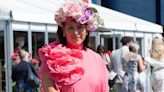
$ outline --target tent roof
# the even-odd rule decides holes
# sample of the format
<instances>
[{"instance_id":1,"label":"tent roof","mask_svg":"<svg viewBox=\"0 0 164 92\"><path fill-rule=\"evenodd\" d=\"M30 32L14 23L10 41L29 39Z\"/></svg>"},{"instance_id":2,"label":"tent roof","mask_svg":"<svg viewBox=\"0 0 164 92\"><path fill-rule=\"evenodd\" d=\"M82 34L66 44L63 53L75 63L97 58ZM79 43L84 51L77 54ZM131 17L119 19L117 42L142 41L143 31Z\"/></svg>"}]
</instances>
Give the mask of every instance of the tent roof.
<instances>
[{"instance_id":1,"label":"tent roof","mask_svg":"<svg viewBox=\"0 0 164 92\"><path fill-rule=\"evenodd\" d=\"M124 29L124 28L128 30L129 27L129 30L145 31L148 32L162 32L162 26L159 25L145 20L134 17L120 12L112 10L112 9L107 8L97 5L93 4L89 4L92 6L96 8L104 19L105 19L105 23L109 24L111 25L105 25L106 28L113 28L111 27L115 28L114 27L121 29L121 28Z\"/></svg>"},{"instance_id":2,"label":"tent roof","mask_svg":"<svg viewBox=\"0 0 164 92\"><path fill-rule=\"evenodd\" d=\"M5 9L2 7L0 7L0 20L5 20L10 18L10 14L11 14L10 10Z\"/></svg>"},{"instance_id":3,"label":"tent roof","mask_svg":"<svg viewBox=\"0 0 164 92\"><path fill-rule=\"evenodd\" d=\"M36 22L47 23L56 24L56 22L54 20L54 16L55 12L61 5L64 1L65 0L59 0L61 1L55 0L0 0L0 7L2 7L12 11L12 17L14 20L32 22ZM126 30L134 30L148 32L162 32L162 27L159 25L143 20L115 11L98 5L92 4L88 4L91 6L95 7L98 11L100 14L100 16L104 19L105 25L104 27L107 29L111 29Z\"/></svg>"}]
</instances>

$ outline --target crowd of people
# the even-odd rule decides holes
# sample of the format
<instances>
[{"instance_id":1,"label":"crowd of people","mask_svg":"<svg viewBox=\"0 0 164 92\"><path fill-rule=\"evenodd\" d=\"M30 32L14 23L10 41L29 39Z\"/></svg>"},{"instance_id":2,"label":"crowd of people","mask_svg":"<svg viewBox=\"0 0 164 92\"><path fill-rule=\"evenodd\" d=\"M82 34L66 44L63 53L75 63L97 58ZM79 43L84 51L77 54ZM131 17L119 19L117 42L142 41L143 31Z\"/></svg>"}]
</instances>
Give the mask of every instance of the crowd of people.
<instances>
[{"instance_id":1,"label":"crowd of people","mask_svg":"<svg viewBox=\"0 0 164 92\"><path fill-rule=\"evenodd\" d=\"M16 92L37 92L37 87L31 85L26 82L26 78L28 73L28 64L31 68L31 69L36 76L37 76L37 71L36 73L35 66L31 63L30 62L29 53L23 49L22 49L18 51L19 59L20 60L16 60L19 62L16 62L16 65L14 61L14 65L12 67L12 80L16 82Z\"/></svg>"},{"instance_id":2,"label":"crowd of people","mask_svg":"<svg viewBox=\"0 0 164 92\"><path fill-rule=\"evenodd\" d=\"M126 36L121 39L122 45L122 47L118 49L112 51L111 58L110 56L110 61L108 64L109 73L110 73L109 79L110 81L114 81L114 85L110 86L110 84L109 83L110 88L115 88L115 91L113 92L164 92L164 75L163 77L164 69L164 61L163 63L164 57L164 43L163 38L159 37L155 37L153 38L149 56L146 56L144 60L140 54L138 54L139 46L137 43L133 42L131 37ZM150 71L150 75L146 75L146 71L147 72Z\"/></svg>"},{"instance_id":3,"label":"crowd of people","mask_svg":"<svg viewBox=\"0 0 164 92\"><path fill-rule=\"evenodd\" d=\"M41 48L39 48L38 53L41 65L39 69L37 74L32 64L31 65L34 71L39 77L41 81L40 92L109 92L113 87L115 90L115 92L149 92L145 89L149 89L153 92L164 92L164 43L162 38L157 37L153 38L152 45L150 52L150 56L146 56L145 61L140 54L138 54L139 46L136 42L133 42L132 38L128 36L122 37L121 41L122 47L118 49L111 51L106 52L103 45L100 44L97 48L97 51L93 51L89 46L89 35L91 31L96 31L99 25L103 25L103 21L100 17L97 10L84 4L73 1L66 1L66 3L59 9L55 15L55 20L58 25L57 35L58 37L57 41L55 41L49 44L45 45ZM28 92L36 92L38 87L33 87L26 83L25 80L28 72L27 68L30 61L28 52L24 50L19 48L17 51L18 56L16 60L13 64L12 77L13 81L16 81L16 88L17 92L24 92L28 89ZM148 87L145 81L141 81L141 73L148 69L149 65L153 68L150 76L145 76L150 78L149 83L151 83ZM114 83L111 86L111 81Z\"/></svg>"},{"instance_id":4,"label":"crowd of people","mask_svg":"<svg viewBox=\"0 0 164 92\"><path fill-rule=\"evenodd\" d=\"M37 88L39 87L34 84L29 80L27 80L29 75L29 68L30 68L32 72L38 79L39 83L37 84L40 85L40 82L37 71L35 70L37 69L36 66L37 65L36 62L32 62L31 56L24 48L24 37L17 37L16 39L16 43L13 55L12 56L12 79L15 84L13 87L13 92L38 92Z\"/></svg>"}]
</instances>

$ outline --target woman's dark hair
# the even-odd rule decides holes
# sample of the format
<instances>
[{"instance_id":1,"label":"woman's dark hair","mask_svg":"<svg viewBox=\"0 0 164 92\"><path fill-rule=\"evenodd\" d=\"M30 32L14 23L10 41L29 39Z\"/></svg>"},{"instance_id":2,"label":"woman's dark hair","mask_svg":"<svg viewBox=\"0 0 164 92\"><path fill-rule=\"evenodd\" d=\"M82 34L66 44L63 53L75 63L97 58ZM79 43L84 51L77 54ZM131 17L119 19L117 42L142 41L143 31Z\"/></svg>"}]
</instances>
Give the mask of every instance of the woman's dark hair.
<instances>
[{"instance_id":1,"label":"woman's dark hair","mask_svg":"<svg viewBox=\"0 0 164 92\"><path fill-rule=\"evenodd\" d=\"M132 41L132 38L128 36L126 36L122 38L121 41L122 45L128 45L126 44Z\"/></svg>"},{"instance_id":2,"label":"woman's dark hair","mask_svg":"<svg viewBox=\"0 0 164 92\"><path fill-rule=\"evenodd\" d=\"M58 26L57 34L59 42L65 46L66 46L66 37L63 36L63 32L62 27ZM84 50L85 48L85 47L90 48L89 43L89 31L87 36L86 34L86 37L84 41Z\"/></svg>"},{"instance_id":3,"label":"woman's dark hair","mask_svg":"<svg viewBox=\"0 0 164 92\"><path fill-rule=\"evenodd\" d=\"M105 52L104 49L105 49L103 45L98 45L97 49L97 53L104 53Z\"/></svg>"}]
</instances>

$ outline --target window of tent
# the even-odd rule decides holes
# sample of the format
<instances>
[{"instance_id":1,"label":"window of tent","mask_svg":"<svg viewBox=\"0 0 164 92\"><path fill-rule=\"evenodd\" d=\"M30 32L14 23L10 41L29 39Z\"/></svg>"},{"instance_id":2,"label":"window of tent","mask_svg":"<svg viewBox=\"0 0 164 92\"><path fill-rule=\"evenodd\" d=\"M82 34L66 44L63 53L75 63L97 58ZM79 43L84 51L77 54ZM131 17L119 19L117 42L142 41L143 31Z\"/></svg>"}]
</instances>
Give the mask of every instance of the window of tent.
<instances>
[{"instance_id":1,"label":"window of tent","mask_svg":"<svg viewBox=\"0 0 164 92\"><path fill-rule=\"evenodd\" d=\"M94 50L96 49L95 44L95 39L97 38L90 36L92 37L89 37L90 42L89 45L93 51Z\"/></svg>"},{"instance_id":2,"label":"window of tent","mask_svg":"<svg viewBox=\"0 0 164 92\"><path fill-rule=\"evenodd\" d=\"M43 32L32 32L32 57L35 58L38 56L38 49L42 47L45 43L45 33Z\"/></svg>"},{"instance_id":3,"label":"window of tent","mask_svg":"<svg viewBox=\"0 0 164 92\"><path fill-rule=\"evenodd\" d=\"M14 36L14 50L15 50L20 47L21 48L26 49L24 50L28 51L28 33L25 31L15 31L13 32Z\"/></svg>"},{"instance_id":4,"label":"window of tent","mask_svg":"<svg viewBox=\"0 0 164 92\"><path fill-rule=\"evenodd\" d=\"M143 53L142 51L144 51L143 48L143 38L136 38L136 41L140 47L138 53L138 55L139 53L142 57Z\"/></svg>"},{"instance_id":5,"label":"window of tent","mask_svg":"<svg viewBox=\"0 0 164 92\"><path fill-rule=\"evenodd\" d=\"M5 92L5 84L6 86L5 79L5 60L4 62L5 58L5 53L4 49L5 51L4 46L4 31L2 30L0 30L0 92Z\"/></svg>"},{"instance_id":6,"label":"window of tent","mask_svg":"<svg viewBox=\"0 0 164 92\"><path fill-rule=\"evenodd\" d=\"M57 40L57 34L55 33L50 33L49 31L48 35L48 39L49 43L50 43Z\"/></svg>"}]
</instances>

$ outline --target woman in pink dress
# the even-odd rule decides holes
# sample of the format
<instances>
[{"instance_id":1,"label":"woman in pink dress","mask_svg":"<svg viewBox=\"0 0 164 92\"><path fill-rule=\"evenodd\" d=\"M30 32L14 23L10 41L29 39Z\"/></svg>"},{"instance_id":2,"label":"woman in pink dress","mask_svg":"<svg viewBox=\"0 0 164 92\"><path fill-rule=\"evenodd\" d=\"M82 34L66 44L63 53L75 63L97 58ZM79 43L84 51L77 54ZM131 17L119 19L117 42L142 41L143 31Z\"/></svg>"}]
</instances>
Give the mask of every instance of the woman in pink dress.
<instances>
[{"instance_id":1,"label":"woman in pink dress","mask_svg":"<svg viewBox=\"0 0 164 92\"><path fill-rule=\"evenodd\" d=\"M40 78L42 79L41 92L109 92L108 79L108 72L104 63L103 60L100 55L88 48L89 40L89 32L91 31L95 31L98 26L98 25L102 24L102 20L100 18L96 9L91 7L85 6L82 4L75 2L71 1L67 1L62 8L60 8L55 16L55 19L58 25L58 29L57 34L59 39L55 42L46 45L39 49L39 55L42 62L42 65L40 69Z\"/></svg>"}]
</instances>

